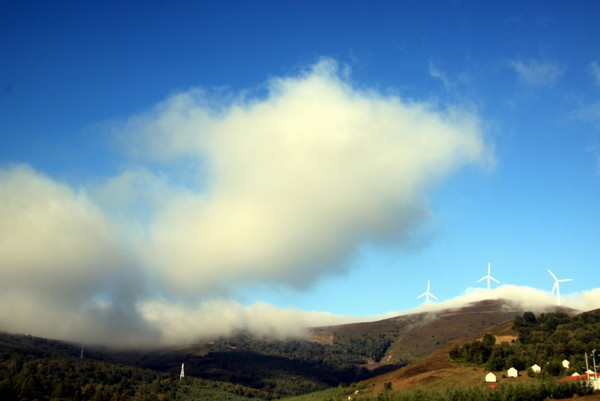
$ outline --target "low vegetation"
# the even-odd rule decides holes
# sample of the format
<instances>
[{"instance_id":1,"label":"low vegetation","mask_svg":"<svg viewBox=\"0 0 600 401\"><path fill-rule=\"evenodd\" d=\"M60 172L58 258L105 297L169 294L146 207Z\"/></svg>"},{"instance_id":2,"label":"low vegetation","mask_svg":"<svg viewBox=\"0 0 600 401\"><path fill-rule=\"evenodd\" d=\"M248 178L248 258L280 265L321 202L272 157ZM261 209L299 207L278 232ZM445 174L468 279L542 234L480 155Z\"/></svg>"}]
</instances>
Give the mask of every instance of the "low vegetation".
<instances>
[{"instance_id":1,"label":"low vegetation","mask_svg":"<svg viewBox=\"0 0 600 401\"><path fill-rule=\"evenodd\" d=\"M469 388L459 387L441 390L419 389L407 391L400 391L386 390L375 395L374 399L378 401L467 401L475 400L480 401L543 401L551 399L560 399L585 396L590 394L594 391L584 382L561 383L554 381L549 381L528 385L502 385L492 388L473 387ZM371 399L360 396L356 396L351 399L357 401Z\"/></svg>"}]
</instances>

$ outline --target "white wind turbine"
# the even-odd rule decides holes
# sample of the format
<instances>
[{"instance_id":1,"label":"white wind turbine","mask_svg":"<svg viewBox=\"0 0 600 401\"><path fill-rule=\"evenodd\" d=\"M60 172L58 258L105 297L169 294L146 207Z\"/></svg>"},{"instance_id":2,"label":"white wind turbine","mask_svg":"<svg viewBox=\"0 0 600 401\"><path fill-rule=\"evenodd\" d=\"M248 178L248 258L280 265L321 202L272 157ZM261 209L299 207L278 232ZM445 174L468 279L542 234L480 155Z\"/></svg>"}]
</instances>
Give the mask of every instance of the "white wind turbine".
<instances>
[{"instance_id":1,"label":"white wind turbine","mask_svg":"<svg viewBox=\"0 0 600 401\"><path fill-rule=\"evenodd\" d=\"M488 263L488 270L487 275L478 280L477 283L487 279L487 286L488 294L491 290L491 280L499 284L501 283L493 277L491 275L491 263Z\"/></svg>"},{"instance_id":2,"label":"white wind turbine","mask_svg":"<svg viewBox=\"0 0 600 401\"><path fill-rule=\"evenodd\" d=\"M559 283L562 282L572 281L572 279L560 279L560 281L552 271L548 269L549 274L554 278L555 282L552 288L551 294L556 292L557 301L557 305L561 306L560 294L560 290Z\"/></svg>"},{"instance_id":3,"label":"white wind turbine","mask_svg":"<svg viewBox=\"0 0 600 401\"><path fill-rule=\"evenodd\" d=\"M422 297L425 296L426 298L425 305L429 304L429 301L430 297L436 300L438 300L438 298L430 292L430 280L428 280L427 283L427 291L417 297L417 299Z\"/></svg>"}]
</instances>

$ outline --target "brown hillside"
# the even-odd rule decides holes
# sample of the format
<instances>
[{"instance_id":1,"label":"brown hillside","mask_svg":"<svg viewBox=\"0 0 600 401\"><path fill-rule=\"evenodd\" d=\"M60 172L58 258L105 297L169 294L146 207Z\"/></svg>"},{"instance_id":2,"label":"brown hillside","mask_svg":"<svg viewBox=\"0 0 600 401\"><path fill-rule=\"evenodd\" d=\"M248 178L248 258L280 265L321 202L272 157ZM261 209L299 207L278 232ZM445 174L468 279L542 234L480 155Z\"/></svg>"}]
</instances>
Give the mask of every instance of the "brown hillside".
<instances>
[{"instance_id":1,"label":"brown hillside","mask_svg":"<svg viewBox=\"0 0 600 401\"><path fill-rule=\"evenodd\" d=\"M385 383L391 383L393 388L399 390L413 389L423 386L445 388L456 386L488 386L483 380L487 372L483 368L479 368L452 361L449 357L449 351L452 346L483 337L485 333L495 334L497 342L517 340L517 333L512 329L513 323L511 319L492 327L487 328L471 336L465 336L440 348L427 357L402 368L393 371L367 380L362 382L370 387L370 391L378 392L384 388ZM499 383L506 381L511 382L526 382L532 380L524 374L515 379L502 377L505 372L496 372ZM489 315L482 309L483 305L475 306L474 313L478 309L484 317ZM459 320L463 324L472 320L460 315ZM562 309L563 311L572 313L574 311ZM472 316L468 312L465 316Z\"/></svg>"},{"instance_id":2,"label":"brown hillside","mask_svg":"<svg viewBox=\"0 0 600 401\"><path fill-rule=\"evenodd\" d=\"M396 370L367 380L362 383L370 387L370 391L378 392L384 388L385 383L391 383L393 388L399 390L406 390L426 386L432 388L445 388L457 386L488 386L484 381L486 370L451 361L448 354L451 347L456 344L460 344L481 337L486 333L494 334L498 341L511 341L516 339L516 334L512 329L512 319L471 336L462 338L444 346L433 353L428 357ZM518 380L522 382L530 380L528 377L522 376L517 379L510 379L502 378L502 372L497 374L499 382L507 380Z\"/></svg>"},{"instance_id":3,"label":"brown hillside","mask_svg":"<svg viewBox=\"0 0 600 401\"><path fill-rule=\"evenodd\" d=\"M345 343L370 336L388 339L391 344L384 357L379 364L369 364L370 368L388 364L404 364L416 361L424 358L454 341L469 338L525 312L505 300L485 300L470 304L464 307L433 312L427 312L405 315L378 321L317 328L313 329L313 341L326 344ZM500 339L504 341L511 341L510 337ZM509 329L504 335L510 336Z\"/></svg>"}]
</instances>

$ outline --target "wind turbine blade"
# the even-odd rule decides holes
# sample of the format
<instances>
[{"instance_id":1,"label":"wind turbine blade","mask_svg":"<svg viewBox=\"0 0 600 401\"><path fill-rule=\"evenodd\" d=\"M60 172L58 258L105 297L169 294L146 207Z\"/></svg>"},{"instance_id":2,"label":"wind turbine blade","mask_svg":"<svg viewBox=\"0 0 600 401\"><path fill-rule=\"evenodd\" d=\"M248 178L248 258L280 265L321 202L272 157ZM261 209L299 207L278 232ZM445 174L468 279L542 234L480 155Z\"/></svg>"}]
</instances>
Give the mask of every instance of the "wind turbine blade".
<instances>
[{"instance_id":1,"label":"wind turbine blade","mask_svg":"<svg viewBox=\"0 0 600 401\"><path fill-rule=\"evenodd\" d=\"M553 286L551 292L551 294L554 294L556 290L557 292L558 288L558 281L556 281Z\"/></svg>"},{"instance_id":2,"label":"wind turbine blade","mask_svg":"<svg viewBox=\"0 0 600 401\"><path fill-rule=\"evenodd\" d=\"M560 282L564 282L571 281L574 279L562 279L557 281L559 281Z\"/></svg>"},{"instance_id":3,"label":"wind turbine blade","mask_svg":"<svg viewBox=\"0 0 600 401\"><path fill-rule=\"evenodd\" d=\"M435 300L439 300L436 296L430 293L429 296L435 299Z\"/></svg>"},{"instance_id":4,"label":"wind turbine blade","mask_svg":"<svg viewBox=\"0 0 600 401\"><path fill-rule=\"evenodd\" d=\"M476 282L478 283L486 279L488 277L486 276L484 277L483 277Z\"/></svg>"},{"instance_id":5,"label":"wind turbine blade","mask_svg":"<svg viewBox=\"0 0 600 401\"><path fill-rule=\"evenodd\" d=\"M417 299L427 295L427 292L426 292L422 294L417 297Z\"/></svg>"},{"instance_id":6,"label":"wind turbine blade","mask_svg":"<svg viewBox=\"0 0 600 401\"><path fill-rule=\"evenodd\" d=\"M491 263L488 263L488 277L491 273Z\"/></svg>"},{"instance_id":7,"label":"wind turbine blade","mask_svg":"<svg viewBox=\"0 0 600 401\"><path fill-rule=\"evenodd\" d=\"M490 279L499 284L500 284L500 282L494 278L490 276Z\"/></svg>"},{"instance_id":8,"label":"wind turbine blade","mask_svg":"<svg viewBox=\"0 0 600 401\"><path fill-rule=\"evenodd\" d=\"M554 279L558 281L558 279L551 270L547 269L549 270L547 270L549 273Z\"/></svg>"}]
</instances>

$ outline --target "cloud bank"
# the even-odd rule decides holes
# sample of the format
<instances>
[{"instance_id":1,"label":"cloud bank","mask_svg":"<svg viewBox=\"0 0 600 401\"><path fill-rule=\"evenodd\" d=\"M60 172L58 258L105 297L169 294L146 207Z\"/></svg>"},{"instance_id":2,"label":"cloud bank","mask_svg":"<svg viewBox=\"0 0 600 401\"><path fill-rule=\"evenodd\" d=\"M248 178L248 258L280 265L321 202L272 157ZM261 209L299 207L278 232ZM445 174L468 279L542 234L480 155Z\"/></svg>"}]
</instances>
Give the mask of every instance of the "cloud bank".
<instances>
[{"instance_id":1,"label":"cloud bank","mask_svg":"<svg viewBox=\"0 0 600 401\"><path fill-rule=\"evenodd\" d=\"M412 313L428 311L437 311L447 309L459 308L470 303L476 302L488 299L502 299L507 301L515 307L519 309L537 312L543 312L555 310L557 307L557 301L556 296L547 291L526 286L508 285L502 285L488 292L486 289L476 288L468 288L465 293L453 298L439 302L432 302L409 311L393 313ZM561 295L561 306L583 312L600 308L600 289L593 289L593 290Z\"/></svg>"},{"instance_id":2,"label":"cloud bank","mask_svg":"<svg viewBox=\"0 0 600 401\"><path fill-rule=\"evenodd\" d=\"M132 117L115 129L130 159L121 173L98 186L84 183L77 190L22 165L0 170L0 207L4 224L0 227L0 271L2 275L0 321L1 328L74 339L83 335L99 342L172 340L168 327L176 327L191 316L206 323L204 329L191 324L200 336L240 328L266 327L269 332L283 334L276 327L291 327L287 334L332 315L308 313L260 304L244 307L223 299L237 287L260 282L304 288L325 275L342 272L347 261L361 244L409 246L428 217L427 195L441 180L465 165L486 163L490 153L476 115L453 105L443 108L363 89L340 75L336 63L326 59L295 76L275 78L257 90L238 93L193 89L173 95L147 112Z\"/></svg>"}]
</instances>

